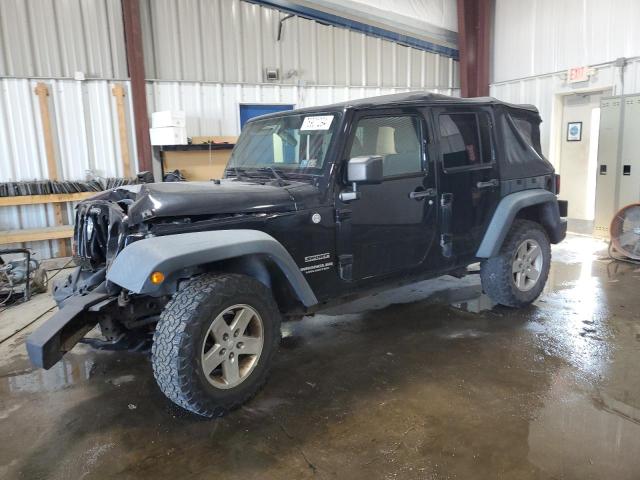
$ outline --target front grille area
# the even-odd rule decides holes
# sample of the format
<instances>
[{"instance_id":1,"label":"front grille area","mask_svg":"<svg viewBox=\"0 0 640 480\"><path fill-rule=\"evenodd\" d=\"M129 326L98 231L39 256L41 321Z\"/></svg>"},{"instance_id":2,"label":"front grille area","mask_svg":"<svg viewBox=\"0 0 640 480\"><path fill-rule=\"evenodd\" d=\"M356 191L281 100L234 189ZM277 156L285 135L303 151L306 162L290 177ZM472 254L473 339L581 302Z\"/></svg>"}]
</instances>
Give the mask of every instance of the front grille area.
<instances>
[{"instance_id":1,"label":"front grille area","mask_svg":"<svg viewBox=\"0 0 640 480\"><path fill-rule=\"evenodd\" d=\"M77 208L74 233L74 257L77 263L83 267L94 270L106 265L111 262L119 250L122 239L124 214L118 205L111 202L98 200L79 204Z\"/></svg>"}]
</instances>

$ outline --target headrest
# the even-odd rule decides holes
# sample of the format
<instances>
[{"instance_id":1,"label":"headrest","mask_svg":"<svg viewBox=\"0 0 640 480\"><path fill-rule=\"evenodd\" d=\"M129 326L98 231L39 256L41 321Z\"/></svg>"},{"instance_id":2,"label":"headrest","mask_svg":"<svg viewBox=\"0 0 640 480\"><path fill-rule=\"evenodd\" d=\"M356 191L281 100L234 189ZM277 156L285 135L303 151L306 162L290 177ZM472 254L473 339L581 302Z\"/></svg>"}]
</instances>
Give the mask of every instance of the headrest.
<instances>
[{"instance_id":1,"label":"headrest","mask_svg":"<svg viewBox=\"0 0 640 480\"><path fill-rule=\"evenodd\" d=\"M362 143L358 137L354 137L354 139L349 154L350 158L353 158L364 155L364 148L362 144Z\"/></svg>"},{"instance_id":2,"label":"headrest","mask_svg":"<svg viewBox=\"0 0 640 480\"><path fill-rule=\"evenodd\" d=\"M394 129L394 139L395 149L397 153L404 153L415 152L419 150L419 142L417 136L415 127L413 125L409 126L404 126Z\"/></svg>"}]
</instances>

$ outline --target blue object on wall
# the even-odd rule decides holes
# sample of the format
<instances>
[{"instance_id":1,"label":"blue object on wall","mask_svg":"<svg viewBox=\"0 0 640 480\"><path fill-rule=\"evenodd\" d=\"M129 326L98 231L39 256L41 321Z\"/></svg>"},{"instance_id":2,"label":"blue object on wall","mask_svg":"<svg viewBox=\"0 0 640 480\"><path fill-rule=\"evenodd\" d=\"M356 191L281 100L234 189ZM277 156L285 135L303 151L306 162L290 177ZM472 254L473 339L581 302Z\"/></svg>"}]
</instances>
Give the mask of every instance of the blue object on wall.
<instances>
[{"instance_id":1,"label":"blue object on wall","mask_svg":"<svg viewBox=\"0 0 640 480\"><path fill-rule=\"evenodd\" d=\"M271 113L292 110L294 106L292 105L255 104L240 104L240 117L241 127L242 129L248 120L257 116L263 115Z\"/></svg>"}]
</instances>

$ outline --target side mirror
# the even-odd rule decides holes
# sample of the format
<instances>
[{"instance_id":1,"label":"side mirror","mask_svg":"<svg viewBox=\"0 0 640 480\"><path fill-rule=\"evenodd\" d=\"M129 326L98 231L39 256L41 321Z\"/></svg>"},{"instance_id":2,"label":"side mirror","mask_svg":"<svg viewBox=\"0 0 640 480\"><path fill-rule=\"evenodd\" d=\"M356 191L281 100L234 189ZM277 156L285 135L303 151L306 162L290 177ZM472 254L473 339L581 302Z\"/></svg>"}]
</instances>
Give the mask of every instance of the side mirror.
<instances>
[{"instance_id":1,"label":"side mirror","mask_svg":"<svg viewBox=\"0 0 640 480\"><path fill-rule=\"evenodd\" d=\"M352 189L344 191L340 193L340 200L347 203L360 198L360 193L357 189L357 185L368 184L377 184L382 182L383 178L383 158L380 156L363 156L351 158L348 162L347 175L347 179L352 185Z\"/></svg>"},{"instance_id":2,"label":"side mirror","mask_svg":"<svg viewBox=\"0 0 640 480\"><path fill-rule=\"evenodd\" d=\"M381 183L383 179L383 160L382 156L363 156L351 158L348 162L347 180L351 183L356 184L374 184Z\"/></svg>"}]
</instances>

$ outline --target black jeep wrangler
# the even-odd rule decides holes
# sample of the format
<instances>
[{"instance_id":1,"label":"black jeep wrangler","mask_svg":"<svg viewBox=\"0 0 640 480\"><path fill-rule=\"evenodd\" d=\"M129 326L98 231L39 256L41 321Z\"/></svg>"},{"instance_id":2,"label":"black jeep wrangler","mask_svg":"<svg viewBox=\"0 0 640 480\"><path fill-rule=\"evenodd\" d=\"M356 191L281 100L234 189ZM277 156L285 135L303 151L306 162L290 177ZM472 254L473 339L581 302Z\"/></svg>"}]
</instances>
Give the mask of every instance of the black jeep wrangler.
<instances>
[{"instance_id":1,"label":"black jeep wrangler","mask_svg":"<svg viewBox=\"0 0 640 480\"><path fill-rule=\"evenodd\" d=\"M48 369L98 324L104 339L83 339L104 348L131 345L153 334L152 366L159 387L175 404L203 416L218 416L249 399L262 385L280 341L280 320L298 318L372 289L392 286L461 271L469 265L480 261L483 290L498 304L521 308L538 298L545 284L551 263L550 244L562 241L566 231L566 205L557 200L559 178L540 151L539 115L535 107L510 105L490 98L461 99L428 93L404 93L257 117L246 124L228 164L224 179L204 182L146 184L116 188L78 204L74 237L75 271L55 287L54 296L61 309L26 340L32 364Z\"/></svg>"}]
</instances>

